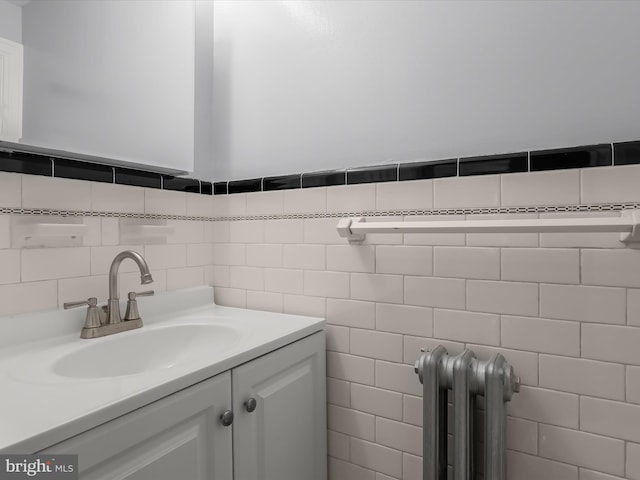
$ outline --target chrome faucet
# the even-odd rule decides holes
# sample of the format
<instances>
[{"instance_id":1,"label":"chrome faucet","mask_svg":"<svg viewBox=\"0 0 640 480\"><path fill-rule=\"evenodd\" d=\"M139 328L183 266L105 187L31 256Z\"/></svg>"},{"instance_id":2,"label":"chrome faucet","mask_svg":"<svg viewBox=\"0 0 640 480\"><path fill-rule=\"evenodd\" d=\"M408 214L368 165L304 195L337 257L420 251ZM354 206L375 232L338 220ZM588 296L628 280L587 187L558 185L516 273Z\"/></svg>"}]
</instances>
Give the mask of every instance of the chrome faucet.
<instances>
[{"instance_id":1,"label":"chrome faucet","mask_svg":"<svg viewBox=\"0 0 640 480\"><path fill-rule=\"evenodd\" d=\"M129 258L136 262L141 274L141 284L145 285L154 281L149 271L148 265L142 256L138 253L131 250L120 252L113 260L109 272L109 297L107 307L107 324L116 324L122 321L119 304L118 273L120 265L124 259Z\"/></svg>"},{"instance_id":2,"label":"chrome faucet","mask_svg":"<svg viewBox=\"0 0 640 480\"><path fill-rule=\"evenodd\" d=\"M121 316L119 301L118 276L119 267L124 259L129 258L136 262L141 274L141 284L148 284L153 282L147 263L141 255L134 251L128 250L120 253L113 259L109 272L109 297L107 305L101 307L97 307L97 300L94 296L85 301L64 303L65 309L88 305L85 323L81 333L81 338L95 338L141 327L143 326L138 310L136 299L139 296L146 296L153 295L154 291L149 291L137 293L129 291L127 307L124 320Z\"/></svg>"}]
</instances>

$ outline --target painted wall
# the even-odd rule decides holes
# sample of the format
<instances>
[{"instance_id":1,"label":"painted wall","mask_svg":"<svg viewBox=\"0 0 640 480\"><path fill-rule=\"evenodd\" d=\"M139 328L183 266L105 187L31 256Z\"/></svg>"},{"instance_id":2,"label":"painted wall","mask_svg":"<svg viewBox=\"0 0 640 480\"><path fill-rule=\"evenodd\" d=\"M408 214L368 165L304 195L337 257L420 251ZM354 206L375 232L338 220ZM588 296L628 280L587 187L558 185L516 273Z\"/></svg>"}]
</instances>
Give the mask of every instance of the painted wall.
<instances>
[{"instance_id":1,"label":"painted wall","mask_svg":"<svg viewBox=\"0 0 640 480\"><path fill-rule=\"evenodd\" d=\"M180 0L156 2L116 2L59 0L31 2L23 8L24 72L24 113L23 142L28 144L187 171L193 171L194 142L194 3Z\"/></svg>"},{"instance_id":2,"label":"painted wall","mask_svg":"<svg viewBox=\"0 0 640 480\"><path fill-rule=\"evenodd\" d=\"M22 11L20 7L5 0L0 0L0 37L10 40L17 43L22 43Z\"/></svg>"},{"instance_id":3,"label":"painted wall","mask_svg":"<svg viewBox=\"0 0 640 480\"><path fill-rule=\"evenodd\" d=\"M640 127L640 97L637 92L640 59L638 55L640 3L619 1L570 2L474 2L360 1L338 2L221 1L215 1L214 164L216 181L381 163L387 160L437 159L618 140L635 140Z\"/></svg>"}]
</instances>

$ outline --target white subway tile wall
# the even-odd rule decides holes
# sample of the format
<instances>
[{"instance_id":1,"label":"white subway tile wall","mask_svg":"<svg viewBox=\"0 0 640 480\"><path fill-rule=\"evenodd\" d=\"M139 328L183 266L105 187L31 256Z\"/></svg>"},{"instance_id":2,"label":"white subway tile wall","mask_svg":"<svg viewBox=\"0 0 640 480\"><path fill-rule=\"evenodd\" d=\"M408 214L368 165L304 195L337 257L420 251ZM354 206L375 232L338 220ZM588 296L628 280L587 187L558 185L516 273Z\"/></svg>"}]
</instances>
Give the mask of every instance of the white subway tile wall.
<instances>
[{"instance_id":1,"label":"white subway tile wall","mask_svg":"<svg viewBox=\"0 0 640 480\"><path fill-rule=\"evenodd\" d=\"M616 234L591 235L387 234L369 235L363 245L350 245L335 232L337 218L298 218L199 220L168 220L176 229L165 245L120 245L117 218L85 217L91 226L81 248L17 250L11 248L9 215L1 215L0 222L0 315L50 308L94 295L104 300L107 293L107 271L114 255L124 249L136 249L146 257L156 281L151 287L162 290L213 284L218 304L327 318L328 459L330 480L421 480L422 388L412 367L422 348L443 344L452 355L470 347L481 360L502 352L522 379L522 389L508 405L508 480L640 480L640 252L619 245ZM226 217L252 215L313 214L406 210L640 202L640 165L546 172L290 190L212 197L183 193L0 173L0 207L53 208L89 211ZM122 264L122 289L140 287L133 262ZM402 217L374 217L378 220L459 220L462 215L406 215ZM498 215L507 218L558 216L611 216L617 212ZM472 219L497 218L493 215L467 215Z\"/></svg>"}]
</instances>

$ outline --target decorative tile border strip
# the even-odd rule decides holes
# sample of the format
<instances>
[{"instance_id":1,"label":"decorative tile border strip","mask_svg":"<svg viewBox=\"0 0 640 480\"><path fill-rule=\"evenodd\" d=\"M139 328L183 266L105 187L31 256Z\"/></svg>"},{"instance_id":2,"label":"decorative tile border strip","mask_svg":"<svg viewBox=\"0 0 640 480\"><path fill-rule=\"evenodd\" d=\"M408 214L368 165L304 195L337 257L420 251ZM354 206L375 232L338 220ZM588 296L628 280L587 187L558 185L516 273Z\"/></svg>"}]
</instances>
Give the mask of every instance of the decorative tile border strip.
<instances>
[{"instance_id":1,"label":"decorative tile border strip","mask_svg":"<svg viewBox=\"0 0 640 480\"><path fill-rule=\"evenodd\" d=\"M487 207L417 210L358 211L346 212L328 212L288 214L223 216L216 217L141 213L105 212L62 210L34 208L0 207L0 214L69 216L78 217L86 216L91 217L124 218L200 221L214 222L225 221L248 221L271 220L335 218L352 217L390 217L473 215L561 213L592 212L613 212L631 209L640 209L640 203L630 202L624 203L581 205L524 206L508 207Z\"/></svg>"}]
</instances>

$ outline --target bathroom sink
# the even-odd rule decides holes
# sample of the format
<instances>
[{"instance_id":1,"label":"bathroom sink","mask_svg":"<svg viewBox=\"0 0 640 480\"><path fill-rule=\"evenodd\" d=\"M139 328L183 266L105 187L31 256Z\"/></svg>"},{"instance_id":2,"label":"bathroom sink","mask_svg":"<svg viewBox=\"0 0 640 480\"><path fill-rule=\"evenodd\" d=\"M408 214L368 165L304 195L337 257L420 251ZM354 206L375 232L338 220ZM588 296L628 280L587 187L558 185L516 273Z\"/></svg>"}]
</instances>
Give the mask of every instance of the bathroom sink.
<instances>
[{"instance_id":1,"label":"bathroom sink","mask_svg":"<svg viewBox=\"0 0 640 480\"><path fill-rule=\"evenodd\" d=\"M229 326L213 324L188 324L139 329L94 340L87 340L85 345L58 358L50 367L52 372L58 376L81 379L113 377L139 374L173 367L177 365L195 360L212 351L220 352L231 349L241 338L241 332Z\"/></svg>"}]
</instances>

